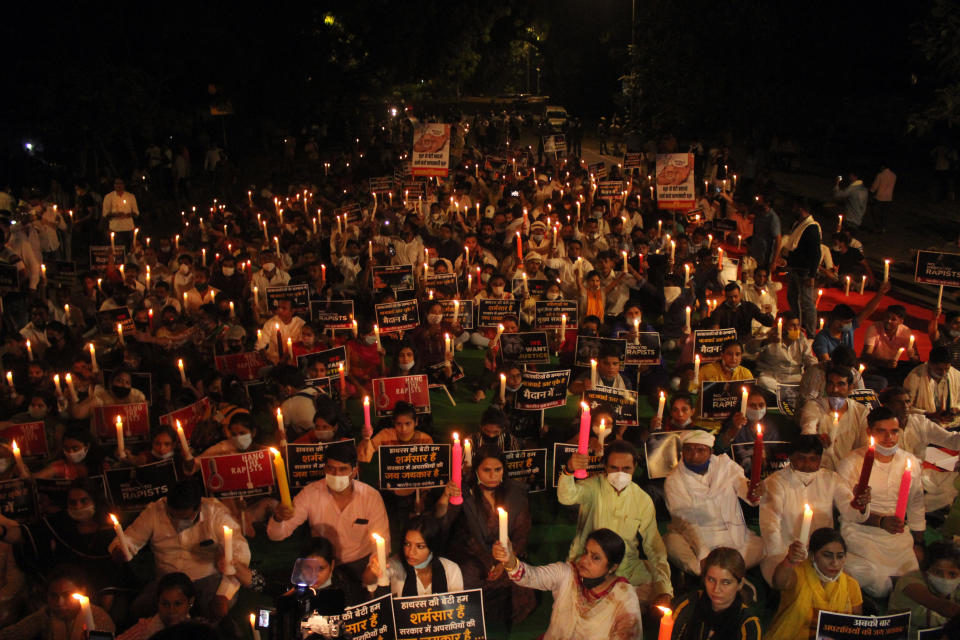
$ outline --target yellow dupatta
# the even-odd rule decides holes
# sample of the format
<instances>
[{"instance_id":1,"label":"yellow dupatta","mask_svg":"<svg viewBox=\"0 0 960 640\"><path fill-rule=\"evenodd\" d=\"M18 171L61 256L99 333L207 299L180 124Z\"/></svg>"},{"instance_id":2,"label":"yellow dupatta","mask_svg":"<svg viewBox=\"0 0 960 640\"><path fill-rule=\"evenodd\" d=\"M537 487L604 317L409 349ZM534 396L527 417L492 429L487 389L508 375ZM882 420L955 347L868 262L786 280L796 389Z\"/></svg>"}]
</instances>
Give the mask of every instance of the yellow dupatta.
<instances>
[{"instance_id":1,"label":"yellow dupatta","mask_svg":"<svg viewBox=\"0 0 960 640\"><path fill-rule=\"evenodd\" d=\"M815 637L816 626L819 610L848 614L852 612L853 605L861 603L853 601L857 594L851 588L852 578L846 574L842 574L835 582L823 584L812 565L812 559L808 559L794 568L797 578L797 584L791 589L783 592L778 610L769 630L765 635L765 640L806 640Z\"/></svg>"}]
</instances>

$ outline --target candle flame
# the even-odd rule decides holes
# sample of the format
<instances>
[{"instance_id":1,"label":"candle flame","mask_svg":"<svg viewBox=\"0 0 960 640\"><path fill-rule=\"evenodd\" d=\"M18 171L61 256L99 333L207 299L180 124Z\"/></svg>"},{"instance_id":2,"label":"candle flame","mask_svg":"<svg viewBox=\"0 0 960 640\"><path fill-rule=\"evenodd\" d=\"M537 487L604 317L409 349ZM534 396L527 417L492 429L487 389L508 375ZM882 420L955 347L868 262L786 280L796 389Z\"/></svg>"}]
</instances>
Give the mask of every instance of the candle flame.
<instances>
[{"instance_id":1,"label":"candle flame","mask_svg":"<svg viewBox=\"0 0 960 640\"><path fill-rule=\"evenodd\" d=\"M758 436L762 436L762 427L761 423L758 422L756 425L756 429L757 433Z\"/></svg>"},{"instance_id":2,"label":"candle flame","mask_svg":"<svg viewBox=\"0 0 960 640\"><path fill-rule=\"evenodd\" d=\"M375 532L373 533L372 534L372 538L377 542L383 542L384 538L379 534Z\"/></svg>"},{"instance_id":3,"label":"candle flame","mask_svg":"<svg viewBox=\"0 0 960 640\"><path fill-rule=\"evenodd\" d=\"M870 448L874 448L875 446L875 438L872 436L870 436Z\"/></svg>"},{"instance_id":4,"label":"candle flame","mask_svg":"<svg viewBox=\"0 0 960 640\"><path fill-rule=\"evenodd\" d=\"M364 406L367 407L368 407L370 403L369 396L364 396L363 401ZM278 411L279 413L279 408Z\"/></svg>"},{"instance_id":5,"label":"candle flame","mask_svg":"<svg viewBox=\"0 0 960 640\"><path fill-rule=\"evenodd\" d=\"M228 531L232 533L232 529L228 526L227 525L223 525L223 527L224 533L228 532Z\"/></svg>"},{"instance_id":6,"label":"candle flame","mask_svg":"<svg viewBox=\"0 0 960 640\"><path fill-rule=\"evenodd\" d=\"M910 459L907 459L906 465L906 469L909 470L911 466L911 462Z\"/></svg>"},{"instance_id":7,"label":"candle flame","mask_svg":"<svg viewBox=\"0 0 960 640\"><path fill-rule=\"evenodd\" d=\"M453 435L454 444L459 442L459 436L458 432L454 432Z\"/></svg>"},{"instance_id":8,"label":"candle flame","mask_svg":"<svg viewBox=\"0 0 960 640\"><path fill-rule=\"evenodd\" d=\"M119 525L119 521L116 515L111 513L109 516L114 525Z\"/></svg>"},{"instance_id":9,"label":"candle flame","mask_svg":"<svg viewBox=\"0 0 960 640\"><path fill-rule=\"evenodd\" d=\"M71 597L81 603L81 605L88 601L87 597L79 593L74 593Z\"/></svg>"},{"instance_id":10,"label":"candle flame","mask_svg":"<svg viewBox=\"0 0 960 640\"><path fill-rule=\"evenodd\" d=\"M17 440L12 440L11 447L12 445L12 450L15 455L19 455L20 451L20 449L16 441Z\"/></svg>"},{"instance_id":11,"label":"candle flame","mask_svg":"<svg viewBox=\"0 0 960 640\"><path fill-rule=\"evenodd\" d=\"M280 452L275 448L274 447L270 447L269 450L274 456L280 456Z\"/></svg>"},{"instance_id":12,"label":"candle flame","mask_svg":"<svg viewBox=\"0 0 960 640\"><path fill-rule=\"evenodd\" d=\"M662 612L665 617L673 615L672 614L672 610L669 608L662 606L657 605L659 606L656 607Z\"/></svg>"},{"instance_id":13,"label":"candle flame","mask_svg":"<svg viewBox=\"0 0 960 640\"><path fill-rule=\"evenodd\" d=\"M804 514L812 514L812 510L809 504L805 504L804 507Z\"/></svg>"},{"instance_id":14,"label":"candle flame","mask_svg":"<svg viewBox=\"0 0 960 640\"><path fill-rule=\"evenodd\" d=\"M497 507L497 510L499 514L503 514L505 515L507 513L505 509L502 507Z\"/></svg>"}]
</instances>

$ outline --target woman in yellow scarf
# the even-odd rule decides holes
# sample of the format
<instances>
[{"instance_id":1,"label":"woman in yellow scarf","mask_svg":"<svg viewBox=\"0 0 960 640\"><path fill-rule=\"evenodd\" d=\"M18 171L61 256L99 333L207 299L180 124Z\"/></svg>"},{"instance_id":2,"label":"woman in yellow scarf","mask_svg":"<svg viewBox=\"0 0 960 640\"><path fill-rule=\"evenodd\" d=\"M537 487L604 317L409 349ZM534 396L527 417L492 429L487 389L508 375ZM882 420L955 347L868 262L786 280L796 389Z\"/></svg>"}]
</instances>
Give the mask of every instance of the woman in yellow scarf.
<instances>
[{"instance_id":1,"label":"woman in yellow scarf","mask_svg":"<svg viewBox=\"0 0 960 640\"><path fill-rule=\"evenodd\" d=\"M860 614L862 610L862 597L859 585L852 577L843 572L846 556L846 543L838 531L830 528L820 528L809 537L809 556L802 541L794 541L789 548L788 554L775 570L772 582L773 587L781 592L780 605L769 630L764 640L809 640L815 638L819 610L848 614Z\"/></svg>"}]
</instances>

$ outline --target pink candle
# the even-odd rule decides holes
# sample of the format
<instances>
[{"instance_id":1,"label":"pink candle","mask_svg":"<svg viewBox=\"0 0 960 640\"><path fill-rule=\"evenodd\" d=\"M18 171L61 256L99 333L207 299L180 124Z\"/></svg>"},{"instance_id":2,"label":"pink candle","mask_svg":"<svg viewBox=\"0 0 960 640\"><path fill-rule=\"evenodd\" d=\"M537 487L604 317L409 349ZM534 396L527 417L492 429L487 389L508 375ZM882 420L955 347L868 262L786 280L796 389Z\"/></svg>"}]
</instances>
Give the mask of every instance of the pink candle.
<instances>
[{"instance_id":1,"label":"pink candle","mask_svg":"<svg viewBox=\"0 0 960 640\"><path fill-rule=\"evenodd\" d=\"M462 449L458 434L456 431L453 435L454 440L452 448L451 461L451 479L457 487L462 489ZM462 496L451 496L450 503L456 505L462 504L463 500Z\"/></svg>"},{"instance_id":2,"label":"pink candle","mask_svg":"<svg viewBox=\"0 0 960 640\"><path fill-rule=\"evenodd\" d=\"M579 432L578 451L579 454L586 455L588 451L590 427L591 425L591 415L589 405L584 402L580 403L581 409L580 428ZM584 469L575 471L574 476L576 478L582 479L587 477L587 471Z\"/></svg>"},{"instance_id":3,"label":"pink candle","mask_svg":"<svg viewBox=\"0 0 960 640\"><path fill-rule=\"evenodd\" d=\"M904 472L901 478L901 482L898 497L895 514L898 519L905 520L907 505L911 482L910 460L908 458Z\"/></svg>"},{"instance_id":4,"label":"pink candle","mask_svg":"<svg viewBox=\"0 0 960 640\"><path fill-rule=\"evenodd\" d=\"M369 396L364 396L363 402L364 420L364 434L368 433L372 434L372 429L370 411L370 401Z\"/></svg>"}]
</instances>

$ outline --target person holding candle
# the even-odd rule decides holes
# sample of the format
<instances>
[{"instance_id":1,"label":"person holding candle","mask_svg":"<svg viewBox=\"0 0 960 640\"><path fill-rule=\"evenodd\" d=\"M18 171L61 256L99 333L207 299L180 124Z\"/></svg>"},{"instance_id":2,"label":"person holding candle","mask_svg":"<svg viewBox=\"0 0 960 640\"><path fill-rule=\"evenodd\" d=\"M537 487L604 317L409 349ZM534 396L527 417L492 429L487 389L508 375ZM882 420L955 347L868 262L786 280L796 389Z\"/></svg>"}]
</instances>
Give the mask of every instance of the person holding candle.
<instances>
[{"instance_id":1,"label":"person holding candle","mask_svg":"<svg viewBox=\"0 0 960 640\"><path fill-rule=\"evenodd\" d=\"M426 302L421 307L424 311L421 325L410 334L410 343L423 367L427 370L431 383L453 385L454 371L460 371L453 361L455 349L469 338L458 322L445 322L443 314L443 307L439 301ZM448 350L445 336L450 337Z\"/></svg>"},{"instance_id":2,"label":"person holding candle","mask_svg":"<svg viewBox=\"0 0 960 640\"><path fill-rule=\"evenodd\" d=\"M760 528L764 544L764 557L761 563L761 570L766 581L771 585L776 568L788 554L791 546L799 538L805 506L810 506L812 513L812 530L833 526L833 514L835 509L852 522L863 522L870 514L870 490L868 485L862 493L856 494L837 473L821 466L823 443L814 435L800 435L791 443L788 466L773 473L764 480L765 492L760 505Z\"/></svg>"},{"instance_id":3,"label":"person holding candle","mask_svg":"<svg viewBox=\"0 0 960 640\"><path fill-rule=\"evenodd\" d=\"M691 394L680 392L671 395L667 407L667 415L662 419L655 416L650 419L650 431L676 431L694 428L694 417L696 413L696 408Z\"/></svg>"},{"instance_id":4,"label":"person holding candle","mask_svg":"<svg viewBox=\"0 0 960 640\"><path fill-rule=\"evenodd\" d=\"M931 419L945 426L955 426L960 415L960 372L952 366L950 351L944 347L934 347L930 352L927 362L916 366L905 378L903 386L909 395L911 405L925 414Z\"/></svg>"},{"instance_id":5,"label":"person holding candle","mask_svg":"<svg viewBox=\"0 0 960 640\"><path fill-rule=\"evenodd\" d=\"M499 326L494 331L488 343L489 347L485 354L483 366L484 370L474 384L474 401L478 402L486 397L486 392L491 390L499 381L499 373L505 373L509 376L509 372L505 369L514 365L503 362L499 341L497 334L500 330ZM501 334L510 334L519 332L519 323L516 315L505 315L500 324L503 328ZM520 384L510 385L519 388Z\"/></svg>"},{"instance_id":6,"label":"person holding candle","mask_svg":"<svg viewBox=\"0 0 960 640\"><path fill-rule=\"evenodd\" d=\"M251 292L255 286L259 293L254 308L255 314L262 315L268 313L266 294L267 289L271 287L286 286L290 281L291 275L280 266L278 256L274 253L265 252L260 255L260 269L252 276L249 286Z\"/></svg>"},{"instance_id":7,"label":"person holding candle","mask_svg":"<svg viewBox=\"0 0 960 640\"><path fill-rule=\"evenodd\" d=\"M347 382L348 394L362 396L372 396L371 384L373 379L384 375L386 371L386 364L382 349L378 349L374 324L371 319L364 319L358 322L358 336L345 342L348 361ZM442 333L439 339L442 345Z\"/></svg>"},{"instance_id":8,"label":"person holding candle","mask_svg":"<svg viewBox=\"0 0 960 640\"><path fill-rule=\"evenodd\" d=\"M74 594L92 593L82 571L78 568L67 564L58 567L47 576L45 603L35 611L17 622L0 630L0 640L17 640L39 638L54 640L85 640L87 636L85 627L86 619L78 599L74 598ZM92 617L94 630L112 632L116 630L114 622L105 610L88 600L89 613Z\"/></svg>"},{"instance_id":9,"label":"person holding candle","mask_svg":"<svg viewBox=\"0 0 960 640\"><path fill-rule=\"evenodd\" d=\"M225 616L233 602L241 583L236 575L224 575L217 569L217 559L223 557L222 548L216 555L206 548L212 540L222 546L225 525L233 531L232 542L233 558L245 566L249 565L250 551L239 524L230 515L226 507L218 499L201 497L201 486L191 477L170 487L167 495L149 504L124 531L133 555L149 544L155 560L155 571L157 578L142 588L131 606L131 612L139 618L151 616L156 611L159 580L165 575L179 571L185 573L192 581L197 590L197 610L199 614L212 620L218 620ZM124 564L125 560L118 538L114 538L110 545L110 552L117 563Z\"/></svg>"},{"instance_id":10,"label":"person holding candle","mask_svg":"<svg viewBox=\"0 0 960 640\"><path fill-rule=\"evenodd\" d=\"M818 435L824 444L823 464L827 469L838 470L840 461L852 450L868 443L867 420L868 408L859 402L851 401L848 397L853 384L853 374L847 366L833 366L827 370L825 392L824 396L806 400L800 410L798 420L803 434Z\"/></svg>"},{"instance_id":11,"label":"person holding candle","mask_svg":"<svg viewBox=\"0 0 960 640\"><path fill-rule=\"evenodd\" d=\"M637 595L641 605L656 604L668 604L673 595L666 549L657 529L656 512L653 501L632 479L639 455L633 445L623 440L612 440L604 450L603 459L605 475L595 475L580 481L573 480L573 471L587 467L588 457L577 452L572 455L562 473L557 489L558 501L565 505L579 505L578 528L567 557L573 561L584 552L586 539L593 530L604 528L614 531L623 539L626 546L625 556L618 566L617 575L626 578L637 590ZM645 559L639 557L641 540Z\"/></svg>"},{"instance_id":12,"label":"person holding candle","mask_svg":"<svg viewBox=\"0 0 960 640\"><path fill-rule=\"evenodd\" d=\"M322 396L316 400L312 429L304 433L293 441L296 444L307 444L328 443L352 438L350 421L348 416L344 415L336 401L326 396Z\"/></svg>"},{"instance_id":13,"label":"person holding candle","mask_svg":"<svg viewBox=\"0 0 960 640\"><path fill-rule=\"evenodd\" d=\"M92 393L86 400L70 405L71 416L78 421L91 417L93 407L146 403L146 398L141 390L133 388L131 372L124 367L120 367L113 372L108 385L96 385Z\"/></svg>"},{"instance_id":14,"label":"person holding candle","mask_svg":"<svg viewBox=\"0 0 960 640\"><path fill-rule=\"evenodd\" d=\"M924 531L926 526L922 484L920 480L921 461L900 446L902 431L896 415L889 408L879 407L869 413L867 434L875 439L875 457L869 483L871 494L871 514L862 524L841 516L841 531L850 546L846 570L856 579L867 594L877 598L885 598L892 590L892 578L918 569L918 558L922 557ZM841 461L838 472L850 487L855 487L859 479L867 447L861 447L848 453Z\"/></svg>"},{"instance_id":15,"label":"person holding candle","mask_svg":"<svg viewBox=\"0 0 960 640\"><path fill-rule=\"evenodd\" d=\"M489 299L490 300L513 300L514 296L511 292L506 290L506 279L501 273L491 273L486 283L485 287L478 292L474 298L475 305L479 304L479 300ZM480 348L488 348L492 343L496 334L496 327L480 327L470 336L470 342Z\"/></svg>"},{"instance_id":16,"label":"person holding candle","mask_svg":"<svg viewBox=\"0 0 960 640\"><path fill-rule=\"evenodd\" d=\"M955 542L944 540L932 543L926 550L921 570L908 573L900 577L890 597L889 604L890 613L911 611L910 636L912 640L916 640L918 630L942 626L952 619L960 619L960 549ZM944 630L945 637L952 637Z\"/></svg>"},{"instance_id":17,"label":"person holding candle","mask_svg":"<svg viewBox=\"0 0 960 640\"><path fill-rule=\"evenodd\" d=\"M166 460L173 459L179 447L178 435L174 429L167 425L161 425L152 431L149 448L139 453L132 453L127 449L128 454L125 461L135 466L140 466Z\"/></svg>"},{"instance_id":18,"label":"person holding candle","mask_svg":"<svg viewBox=\"0 0 960 640\"><path fill-rule=\"evenodd\" d=\"M143 618L118 636L116 640L147 640L167 628L176 626L191 619L190 612L195 603L197 593L193 583L185 573L179 572L166 574L159 582L157 589L157 613L151 617Z\"/></svg>"},{"instance_id":19,"label":"person holding candle","mask_svg":"<svg viewBox=\"0 0 960 640\"><path fill-rule=\"evenodd\" d=\"M828 275L831 279L845 282L845 277L849 276L856 287L868 282L872 286L876 285L876 278L871 269L869 263L865 257L863 245L849 233L844 230L834 235L833 244L830 250L830 256L836 268ZM859 291L859 288L851 288L855 291Z\"/></svg>"},{"instance_id":20,"label":"person holding candle","mask_svg":"<svg viewBox=\"0 0 960 640\"><path fill-rule=\"evenodd\" d=\"M402 547L401 554L390 556L387 567L380 567L375 554L371 554L370 560L362 578L368 590L374 591L379 578L385 569L390 580L389 592L395 597L402 597L461 591L464 589L463 577L459 567L455 562L440 556L441 530L440 525L435 519L425 516L418 516L409 520L403 525L401 533Z\"/></svg>"},{"instance_id":21,"label":"person holding candle","mask_svg":"<svg viewBox=\"0 0 960 640\"><path fill-rule=\"evenodd\" d=\"M192 256L186 252L177 257L177 261L178 267L172 278L173 296L181 303L184 298L184 294L188 292L194 285L194 261ZM186 308L182 311L186 314Z\"/></svg>"},{"instance_id":22,"label":"person holding candle","mask_svg":"<svg viewBox=\"0 0 960 640\"><path fill-rule=\"evenodd\" d=\"M289 354L286 349L287 339L297 342L301 339L301 329L306 323L302 318L294 314L294 309L290 300L283 299L277 302L275 314L262 324L261 335L255 345L255 350L262 352L268 361L274 364L282 362L290 362ZM283 345L283 352L279 352L278 341Z\"/></svg>"},{"instance_id":23,"label":"person holding candle","mask_svg":"<svg viewBox=\"0 0 960 640\"><path fill-rule=\"evenodd\" d=\"M54 451L62 441L65 425L57 411L60 402L49 392L43 386L35 387L33 391L23 395L28 400L24 411L20 411L10 416L8 420L0 420L0 429L4 429L12 425L39 422L43 422L43 429L49 451ZM65 388L63 393L69 393Z\"/></svg>"},{"instance_id":24,"label":"person holding candle","mask_svg":"<svg viewBox=\"0 0 960 640\"><path fill-rule=\"evenodd\" d=\"M905 324L906 310L902 305L897 304L888 306L883 320L872 323L866 330L861 360L868 368L863 374L867 387L875 389L882 389L892 384L901 384L909 371L921 362L915 346L915 340L911 329ZM905 356L907 362L900 366L899 356Z\"/></svg>"},{"instance_id":25,"label":"person holding candle","mask_svg":"<svg viewBox=\"0 0 960 640\"><path fill-rule=\"evenodd\" d=\"M671 516L669 532L663 537L670 559L693 575L701 575L701 561L714 548L728 546L742 549L747 565L753 568L763 557L763 540L747 528L739 503L739 498L756 507L763 492L763 483L750 487L743 469L726 455L712 455L715 437L702 429L686 432L682 442L682 460L667 477L664 485L666 506Z\"/></svg>"},{"instance_id":26,"label":"person holding candle","mask_svg":"<svg viewBox=\"0 0 960 640\"><path fill-rule=\"evenodd\" d=\"M775 394L780 384L800 384L805 368L817 365L817 359L812 350L812 343L802 332L799 318L791 311L785 311L777 318L780 325L780 335L775 331L770 332L756 359L757 377L757 385Z\"/></svg>"},{"instance_id":27,"label":"person holding candle","mask_svg":"<svg viewBox=\"0 0 960 640\"><path fill-rule=\"evenodd\" d=\"M777 567L772 579L772 586L781 593L780 604L769 629L763 637L774 640L805 640L816 636L819 610L834 613L860 615L863 609L863 601L860 586L855 579L843 571L847 557L847 544L839 532L829 527L816 529L810 537L809 546L798 540L792 541L787 554Z\"/></svg>"},{"instance_id":28,"label":"person holding candle","mask_svg":"<svg viewBox=\"0 0 960 640\"><path fill-rule=\"evenodd\" d=\"M63 435L61 448L54 460L42 469L32 474L36 478L44 479L49 478L67 479L86 478L100 473L102 465L102 454L98 447L94 444L92 435L86 428L74 426L66 429Z\"/></svg>"},{"instance_id":29,"label":"person holding candle","mask_svg":"<svg viewBox=\"0 0 960 640\"><path fill-rule=\"evenodd\" d=\"M377 489L356 479L358 469L356 448L352 442L336 442L325 448L325 478L310 483L294 497L292 507L278 506L267 527L268 538L275 541L287 539L303 523L309 521L311 536L325 537L335 546L337 564L357 579L361 576L375 547L371 534L376 532L385 538L389 549L389 524L383 499Z\"/></svg>"},{"instance_id":30,"label":"person holding candle","mask_svg":"<svg viewBox=\"0 0 960 640\"><path fill-rule=\"evenodd\" d=\"M719 360L705 364L700 368L699 381L691 379L688 383L688 391L692 393L699 393L699 386L695 382L704 382L723 381L728 382L755 379L750 370L741 365L743 354L742 344L737 340L728 340L721 345L721 355Z\"/></svg>"},{"instance_id":31,"label":"person holding candle","mask_svg":"<svg viewBox=\"0 0 960 640\"><path fill-rule=\"evenodd\" d=\"M603 345L598 353L597 364L597 385L623 390L634 391L634 382L625 373L621 373L622 367L621 359L615 346L611 345ZM590 371L585 371L576 379L571 382L568 389L572 395L581 395L584 391L592 388Z\"/></svg>"},{"instance_id":32,"label":"person holding candle","mask_svg":"<svg viewBox=\"0 0 960 640\"><path fill-rule=\"evenodd\" d=\"M134 218L140 215L135 195L125 190L124 180L118 177L114 181L114 190L104 196L102 215L103 219L108 221L108 230L116 234L116 242L118 246L129 247L135 226Z\"/></svg>"},{"instance_id":33,"label":"person holding candle","mask_svg":"<svg viewBox=\"0 0 960 640\"><path fill-rule=\"evenodd\" d=\"M450 498L462 493L453 482L448 483L434 507L434 516L442 521L443 529L449 540L455 540L456 544L448 545L448 557L460 567L466 588L483 588L485 613L489 619L502 620L507 613L515 623L524 619L536 607L533 591L512 585L505 574L503 565L490 552L491 545L499 538L499 521L497 508L502 507L507 513L507 526L513 552L524 555L532 524L526 486L512 479L506 473L507 465L504 452L489 444L474 450L472 472L463 483L463 502L459 505L450 504Z\"/></svg>"},{"instance_id":34,"label":"person holding candle","mask_svg":"<svg viewBox=\"0 0 960 640\"><path fill-rule=\"evenodd\" d=\"M770 327L774 325L774 318L771 312L762 310L754 303L743 299L740 286L734 282L730 282L724 288L725 301L710 315L709 321L721 328L736 328L737 337L741 342L749 340L753 333L753 323L756 322L765 327Z\"/></svg>"},{"instance_id":35,"label":"person holding candle","mask_svg":"<svg viewBox=\"0 0 960 640\"><path fill-rule=\"evenodd\" d=\"M50 345L46 333L46 327L50 320L50 315L49 310L45 302L36 301L31 303L29 313L30 321L19 330L19 333L24 339L29 341L35 358L38 360L43 360L47 349Z\"/></svg>"},{"instance_id":36,"label":"person holding candle","mask_svg":"<svg viewBox=\"0 0 960 640\"><path fill-rule=\"evenodd\" d=\"M748 386L746 413L741 413L739 409L722 422L721 430L717 435L716 453L728 452L732 444L752 444L756 436L756 425L761 424L764 440L772 442L784 440L781 435L791 430L791 426L787 420L778 415L769 414L764 392L755 386ZM748 470L752 457L752 447L748 447L747 451L743 451L738 459L741 465Z\"/></svg>"},{"instance_id":37,"label":"person holding candle","mask_svg":"<svg viewBox=\"0 0 960 640\"><path fill-rule=\"evenodd\" d=\"M549 626L542 638L546 640L593 638L607 638L615 640L639 640L642 636L641 611L635 591L624 578L618 576L618 569L626 550L621 537L611 530L600 528L587 535L583 553L576 559L543 566L534 566L519 560L514 549L504 546L498 541L493 546L493 556L501 563L512 581L525 587L552 592L553 604Z\"/></svg>"},{"instance_id":38,"label":"person holding candle","mask_svg":"<svg viewBox=\"0 0 960 640\"><path fill-rule=\"evenodd\" d=\"M813 346L813 351L821 362L829 360L834 350L841 345L854 349L854 331L873 314L883 297L890 289L890 282L885 282L880 284L877 292L859 313L855 313L849 305L843 304L838 304L829 312L827 321L823 329L817 332L808 328L804 325L807 335L815 335Z\"/></svg>"},{"instance_id":39,"label":"person holding candle","mask_svg":"<svg viewBox=\"0 0 960 640\"><path fill-rule=\"evenodd\" d=\"M188 288L184 291L180 295L184 302L184 314L188 316L195 316L200 308L204 305L210 303L215 303L217 297L221 292L217 289L211 287L209 283L210 277L209 269L204 266L199 267L195 267L193 271L193 286Z\"/></svg>"},{"instance_id":40,"label":"person holding candle","mask_svg":"<svg viewBox=\"0 0 960 640\"><path fill-rule=\"evenodd\" d=\"M674 602L672 640L760 640L762 631L759 619L749 608L752 598L749 593L751 587L745 577L747 568L743 558L739 552L729 547L714 548L704 559L702 573L703 588L686 595Z\"/></svg>"}]
</instances>

